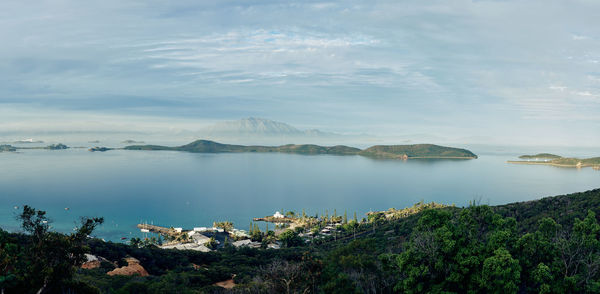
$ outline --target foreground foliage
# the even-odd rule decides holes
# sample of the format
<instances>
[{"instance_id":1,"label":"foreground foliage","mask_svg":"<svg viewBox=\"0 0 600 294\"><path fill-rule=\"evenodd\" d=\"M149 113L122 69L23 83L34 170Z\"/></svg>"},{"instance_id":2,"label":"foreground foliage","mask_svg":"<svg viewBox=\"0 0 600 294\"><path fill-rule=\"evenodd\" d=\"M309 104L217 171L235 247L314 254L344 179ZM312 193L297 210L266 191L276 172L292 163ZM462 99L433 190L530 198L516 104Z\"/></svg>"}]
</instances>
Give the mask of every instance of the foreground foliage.
<instances>
[{"instance_id":1,"label":"foreground foliage","mask_svg":"<svg viewBox=\"0 0 600 294\"><path fill-rule=\"evenodd\" d=\"M53 233L42 226L45 215L36 211L25 218L34 221L24 222L25 234L10 234L0 231L0 284L6 293L58 292L87 293L386 293L600 293L600 190L586 192L500 206L436 207L398 218L374 215L368 222L355 225L360 231L356 238L345 238L311 245L303 244L294 231L283 234L283 249L277 250L226 247L218 251L206 253L190 251L164 250L151 246L139 247ZM123 257L136 257L151 276L146 277L108 276L106 272L124 264ZM76 269L83 252L89 249L91 253L117 263L103 262L100 267L92 270ZM37 233L28 227L41 229L45 244L53 244L53 250L44 246L36 247ZM231 291L218 287L214 283L231 279L237 284ZM36 255L35 249L51 253L52 257ZM91 221L88 231L98 223Z\"/></svg>"}]
</instances>

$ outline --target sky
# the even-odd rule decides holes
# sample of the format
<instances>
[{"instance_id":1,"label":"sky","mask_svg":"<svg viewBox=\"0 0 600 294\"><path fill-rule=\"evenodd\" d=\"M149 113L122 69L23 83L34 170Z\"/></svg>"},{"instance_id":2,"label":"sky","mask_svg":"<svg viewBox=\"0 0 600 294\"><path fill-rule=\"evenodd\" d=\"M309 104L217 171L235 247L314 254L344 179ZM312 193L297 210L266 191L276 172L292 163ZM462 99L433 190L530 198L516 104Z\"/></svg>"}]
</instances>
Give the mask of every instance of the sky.
<instances>
[{"instance_id":1,"label":"sky","mask_svg":"<svg viewBox=\"0 0 600 294\"><path fill-rule=\"evenodd\" d=\"M0 1L0 139L20 139L34 135L45 136L133 133L141 136L175 136L219 121L259 117L285 122L302 129L312 128L345 134L366 133L390 138L421 134L449 138L467 143L493 143L600 146L600 0L464 1L276 1L127 1L123 0L77 1Z\"/></svg>"}]
</instances>

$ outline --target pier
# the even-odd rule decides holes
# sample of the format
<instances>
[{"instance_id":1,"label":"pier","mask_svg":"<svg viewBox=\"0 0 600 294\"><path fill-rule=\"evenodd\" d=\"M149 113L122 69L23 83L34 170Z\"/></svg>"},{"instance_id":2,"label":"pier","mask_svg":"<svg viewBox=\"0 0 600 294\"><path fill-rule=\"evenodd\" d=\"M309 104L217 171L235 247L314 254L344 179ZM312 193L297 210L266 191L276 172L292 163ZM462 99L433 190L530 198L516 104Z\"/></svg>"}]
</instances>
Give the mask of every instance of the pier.
<instances>
[{"instance_id":1,"label":"pier","mask_svg":"<svg viewBox=\"0 0 600 294\"><path fill-rule=\"evenodd\" d=\"M295 218L283 217L279 218L271 216L265 216L267 217L259 218L253 218L253 221L257 222L259 221L263 222L282 223L292 223L296 221L296 219Z\"/></svg>"},{"instance_id":2,"label":"pier","mask_svg":"<svg viewBox=\"0 0 600 294\"><path fill-rule=\"evenodd\" d=\"M168 236L177 237L183 234L183 232L181 231L176 230L173 228L160 227L160 226L145 224L138 224L137 227L142 230L147 230L150 232L159 234L164 236Z\"/></svg>"}]
</instances>

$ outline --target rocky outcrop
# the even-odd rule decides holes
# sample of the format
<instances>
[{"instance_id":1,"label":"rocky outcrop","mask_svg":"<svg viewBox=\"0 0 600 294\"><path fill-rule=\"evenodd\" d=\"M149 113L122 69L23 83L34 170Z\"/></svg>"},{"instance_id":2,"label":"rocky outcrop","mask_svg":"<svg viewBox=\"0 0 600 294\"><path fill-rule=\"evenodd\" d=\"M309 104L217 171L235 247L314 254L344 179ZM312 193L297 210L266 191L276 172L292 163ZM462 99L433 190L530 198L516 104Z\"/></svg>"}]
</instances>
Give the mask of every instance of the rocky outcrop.
<instances>
[{"instance_id":1,"label":"rocky outcrop","mask_svg":"<svg viewBox=\"0 0 600 294\"><path fill-rule=\"evenodd\" d=\"M147 271L139 264L139 260L138 260L134 258L130 257L125 259L127 261L128 265L123 267L117 268L111 271L107 272L107 274L111 276L118 275L133 276L131 275L147 276L149 275Z\"/></svg>"}]
</instances>

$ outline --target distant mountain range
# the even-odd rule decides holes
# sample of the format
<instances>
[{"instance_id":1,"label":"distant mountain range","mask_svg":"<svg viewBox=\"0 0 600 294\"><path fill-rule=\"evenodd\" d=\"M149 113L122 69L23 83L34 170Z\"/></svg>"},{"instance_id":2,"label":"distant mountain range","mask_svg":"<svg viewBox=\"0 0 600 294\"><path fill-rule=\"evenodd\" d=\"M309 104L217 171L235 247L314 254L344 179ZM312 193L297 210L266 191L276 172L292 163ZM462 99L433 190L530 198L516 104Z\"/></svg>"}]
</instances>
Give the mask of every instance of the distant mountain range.
<instances>
[{"instance_id":1,"label":"distant mountain range","mask_svg":"<svg viewBox=\"0 0 600 294\"><path fill-rule=\"evenodd\" d=\"M323 137L340 136L339 134L333 133L323 132L317 129L303 130L298 129L288 124L267 119L250 117L234 121L219 122L212 126L205 128L202 132L211 137L228 136L248 136L271 137Z\"/></svg>"}]
</instances>

